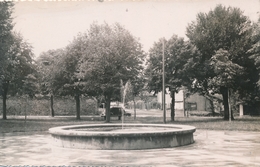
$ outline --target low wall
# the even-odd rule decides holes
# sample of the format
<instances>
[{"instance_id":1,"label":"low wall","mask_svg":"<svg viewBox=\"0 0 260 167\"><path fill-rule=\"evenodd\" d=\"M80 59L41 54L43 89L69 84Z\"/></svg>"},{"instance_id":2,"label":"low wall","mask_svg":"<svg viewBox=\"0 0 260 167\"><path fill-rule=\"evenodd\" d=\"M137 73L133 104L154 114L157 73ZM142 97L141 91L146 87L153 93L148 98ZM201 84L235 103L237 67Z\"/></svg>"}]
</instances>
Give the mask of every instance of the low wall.
<instances>
[{"instance_id":1,"label":"low wall","mask_svg":"<svg viewBox=\"0 0 260 167\"><path fill-rule=\"evenodd\" d=\"M52 128L49 131L53 138L53 144L62 147L85 149L112 150L130 150L145 149L166 148L186 145L194 143L193 134L196 130L195 127L183 125L176 125L154 124L127 124L123 125L123 130L121 124L96 124L94 125L88 125L68 126Z\"/></svg>"}]
</instances>

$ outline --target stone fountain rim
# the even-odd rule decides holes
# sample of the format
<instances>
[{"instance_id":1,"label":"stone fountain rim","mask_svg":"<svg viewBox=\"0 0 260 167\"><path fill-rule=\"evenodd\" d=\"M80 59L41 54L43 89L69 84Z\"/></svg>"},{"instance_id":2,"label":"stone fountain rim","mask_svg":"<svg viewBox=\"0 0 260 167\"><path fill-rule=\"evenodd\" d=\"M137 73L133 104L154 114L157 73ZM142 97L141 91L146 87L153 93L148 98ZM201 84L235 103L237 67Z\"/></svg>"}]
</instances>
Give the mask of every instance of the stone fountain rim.
<instances>
[{"instance_id":1,"label":"stone fountain rim","mask_svg":"<svg viewBox=\"0 0 260 167\"><path fill-rule=\"evenodd\" d=\"M122 127L122 125L123 124L85 124L83 125L78 125L62 126L51 128L49 129L49 133L53 135L66 136L74 136L95 137L112 137L119 136L123 137L132 136L151 136L162 135L183 134L192 133L196 131L196 128L192 126L187 125L165 124L124 124L123 126L126 127L151 127L170 128L174 128L172 129L167 129L162 131L158 130L150 131L143 131L145 130L139 131L132 131L128 132L124 131L86 131L88 130L82 131L77 131L72 129L84 128L113 127Z\"/></svg>"}]
</instances>

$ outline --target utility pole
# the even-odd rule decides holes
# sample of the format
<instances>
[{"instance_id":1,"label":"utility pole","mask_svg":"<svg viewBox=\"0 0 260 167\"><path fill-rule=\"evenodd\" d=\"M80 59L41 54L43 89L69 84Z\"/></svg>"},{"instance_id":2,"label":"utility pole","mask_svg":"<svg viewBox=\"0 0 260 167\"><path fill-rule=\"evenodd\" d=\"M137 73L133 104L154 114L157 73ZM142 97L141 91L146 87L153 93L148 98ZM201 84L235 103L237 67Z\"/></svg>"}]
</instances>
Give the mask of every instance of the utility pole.
<instances>
[{"instance_id":1,"label":"utility pole","mask_svg":"<svg viewBox=\"0 0 260 167\"><path fill-rule=\"evenodd\" d=\"M185 118L187 115L185 109L185 90L183 88L183 112Z\"/></svg>"},{"instance_id":2,"label":"utility pole","mask_svg":"<svg viewBox=\"0 0 260 167\"><path fill-rule=\"evenodd\" d=\"M166 123L166 117L165 102L165 65L164 50L164 41L162 41L162 72L163 70L162 77L162 100L163 116L163 123Z\"/></svg>"}]
</instances>

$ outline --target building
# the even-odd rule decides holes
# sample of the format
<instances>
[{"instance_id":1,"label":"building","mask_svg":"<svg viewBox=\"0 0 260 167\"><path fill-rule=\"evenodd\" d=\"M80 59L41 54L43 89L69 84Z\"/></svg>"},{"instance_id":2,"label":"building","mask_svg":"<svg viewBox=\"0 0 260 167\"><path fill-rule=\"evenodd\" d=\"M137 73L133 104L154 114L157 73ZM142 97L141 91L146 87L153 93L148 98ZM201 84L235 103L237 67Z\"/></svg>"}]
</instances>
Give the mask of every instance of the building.
<instances>
[{"instance_id":1,"label":"building","mask_svg":"<svg viewBox=\"0 0 260 167\"><path fill-rule=\"evenodd\" d=\"M187 96L184 100L184 95L183 90L181 90L177 93L175 93L175 109L183 110L184 105L183 101L185 101L185 110L189 110L204 111L209 111L210 109L210 105L209 100L205 99L207 98L198 94L193 94L188 97ZM170 93L167 89L166 91L165 98L166 108L170 108L171 104L171 98ZM157 101L162 104L162 92L159 92L157 95Z\"/></svg>"}]
</instances>

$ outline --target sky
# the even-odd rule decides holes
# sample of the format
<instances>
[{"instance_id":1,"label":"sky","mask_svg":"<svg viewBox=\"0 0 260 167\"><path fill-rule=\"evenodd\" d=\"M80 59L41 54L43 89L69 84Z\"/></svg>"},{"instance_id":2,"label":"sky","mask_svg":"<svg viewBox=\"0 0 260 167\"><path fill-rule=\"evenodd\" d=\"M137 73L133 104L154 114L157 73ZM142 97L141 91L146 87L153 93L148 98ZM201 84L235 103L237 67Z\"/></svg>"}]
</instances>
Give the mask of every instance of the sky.
<instances>
[{"instance_id":1,"label":"sky","mask_svg":"<svg viewBox=\"0 0 260 167\"><path fill-rule=\"evenodd\" d=\"M187 25L196 19L196 15L200 12L207 13L215 8L219 4L226 6L237 7L244 11L244 15L248 16L252 21L256 22L260 13L260 0L98 0L90 0L86 1L23 1L15 2L15 6L13 15L15 25L14 30L21 33L26 41L30 43L34 49L35 57L39 56L41 52L47 51L50 49L55 49L62 48L69 44L79 32L86 32L94 21L102 24L105 22L109 24L119 23L129 30L133 36L137 37L143 46L144 51L149 51L153 44L163 37L168 39L175 34L181 37L187 38L185 34Z\"/></svg>"}]
</instances>

